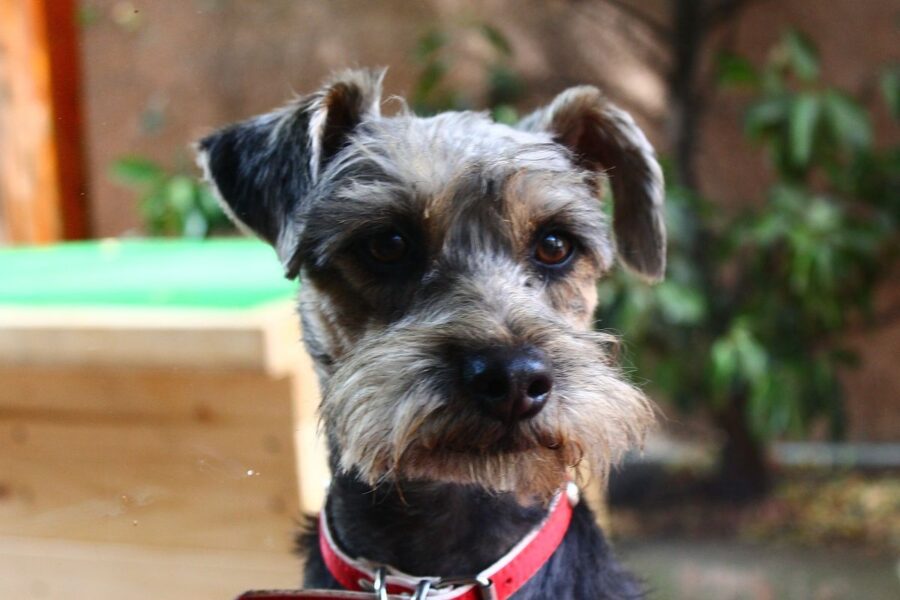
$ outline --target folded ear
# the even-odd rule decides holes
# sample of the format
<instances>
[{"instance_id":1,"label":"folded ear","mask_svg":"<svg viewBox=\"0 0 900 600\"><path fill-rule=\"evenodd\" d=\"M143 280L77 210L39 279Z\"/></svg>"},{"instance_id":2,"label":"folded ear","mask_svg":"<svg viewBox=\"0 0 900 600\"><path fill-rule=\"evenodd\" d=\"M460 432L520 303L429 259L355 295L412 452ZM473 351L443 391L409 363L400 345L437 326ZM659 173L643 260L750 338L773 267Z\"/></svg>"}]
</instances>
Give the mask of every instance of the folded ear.
<instances>
[{"instance_id":1,"label":"folded ear","mask_svg":"<svg viewBox=\"0 0 900 600\"><path fill-rule=\"evenodd\" d=\"M659 281L664 277L666 257L666 234L663 219L664 186L662 172L650 143L629 114L608 102L599 90L589 85L568 89L556 97L551 104L529 115L517 125L519 129L549 132L556 141L570 149L582 166L597 171L603 170L609 178L613 194L613 226L619 259L628 267L649 281Z\"/></svg>"},{"instance_id":2,"label":"folded ear","mask_svg":"<svg viewBox=\"0 0 900 600\"><path fill-rule=\"evenodd\" d=\"M352 132L362 121L379 117L381 87L384 71L357 70L340 73L315 94L299 98L281 109L225 127L204 138L197 143L198 161L206 178L215 191L225 211L239 227L253 232L275 248L289 278L295 277L299 269L298 244L303 225L299 217L304 199L328 163L346 144Z\"/></svg>"}]
</instances>

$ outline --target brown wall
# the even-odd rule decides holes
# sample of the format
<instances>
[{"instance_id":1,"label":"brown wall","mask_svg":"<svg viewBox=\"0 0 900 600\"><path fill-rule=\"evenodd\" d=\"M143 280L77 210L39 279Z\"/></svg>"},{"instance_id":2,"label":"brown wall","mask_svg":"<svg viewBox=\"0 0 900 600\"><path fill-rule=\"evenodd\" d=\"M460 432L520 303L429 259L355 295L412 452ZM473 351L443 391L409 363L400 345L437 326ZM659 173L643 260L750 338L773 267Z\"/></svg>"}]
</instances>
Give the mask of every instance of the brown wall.
<instances>
[{"instance_id":1,"label":"brown wall","mask_svg":"<svg viewBox=\"0 0 900 600\"><path fill-rule=\"evenodd\" d=\"M516 67L529 82L531 106L573 83L600 82L612 95L636 112L646 126L659 119L664 108L664 85L631 49L635 35L618 27L622 19L616 11L587 3L496 0L485 2L455 2L446 0L365 2L341 0L327 2L283 0L249 1L205 0L83 0L88 17L83 36L92 185L93 227L97 236L119 235L138 226L133 199L107 177L109 164L124 154L141 154L172 165L188 155L187 144L212 127L280 105L295 92L308 92L333 70L353 66L389 66L385 94L407 94L418 73L412 55L418 38L437 22L459 33L458 53L467 57L453 74L463 89L483 89L483 72L476 64L485 53L483 44L464 24L484 19L498 25L514 46Z\"/></svg>"},{"instance_id":2,"label":"brown wall","mask_svg":"<svg viewBox=\"0 0 900 600\"><path fill-rule=\"evenodd\" d=\"M532 107L570 84L595 82L635 115L656 143L664 147L666 97L662 73L668 57L649 44L647 31L627 20L619 10L601 1L492 0L481 2L454 0L387 1L211 0L83 0L83 50L93 229L96 236L118 235L139 229L133 194L113 183L108 176L109 163L122 156L136 153L170 165L191 165L188 143L213 127L275 107L296 92L311 91L332 70L352 66L390 66L385 93L406 95L415 80L417 67L411 58L417 39L436 23L457 32L457 53L465 57L453 75L464 89L483 90L482 70L477 66L485 46L464 24L484 20L500 28L513 44L515 66L529 84L523 108ZM811 34L822 49L825 73L830 81L871 96L875 66L898 60L897 31L900 8L896 0L762 0L753 4L735 30L721 32L713 45L727 44L757 60L791 24ZM714 95L701 137L698 163L704 192L727 203L758 200L769 172L762 160L743 138L740 127L743 99L738 95ZM852 437L868 439L897 439L900 435L900 372L892 368L900 354L900 326L887 331L860 334L858 341L866 367L850 376ZM633 3L657 17L664 17L665 0ZM877 129L898 140L897 131L879 107Z\"/></svg>"},{"instance_id":3,"label":"brown wall","mask_svg":"<svg viewBox=\"0 0 900 600\"><path fill-rule=\"evenodd\" d=\"M895 0L831 0L824 2L813 0L762 0L754 4L743 15L733 33L732 49L758 63L764 60L767 50L773 46L786 28L793 27L809 35L818 46L821 54L823 80L869 100L868 104L875 118L876 138L883 143L900 141L900 132L888 114L877 88L879 69L900 59L900 4ZM749 198L759 197L769 173L762 156L744 139L740 125L744 106L741 96L735 93L717 93L710 102L700 145L701 185L710 196L732 202L745 201ZM730 33L723 32L722 39Z\"/></svg>"}]
</instances>

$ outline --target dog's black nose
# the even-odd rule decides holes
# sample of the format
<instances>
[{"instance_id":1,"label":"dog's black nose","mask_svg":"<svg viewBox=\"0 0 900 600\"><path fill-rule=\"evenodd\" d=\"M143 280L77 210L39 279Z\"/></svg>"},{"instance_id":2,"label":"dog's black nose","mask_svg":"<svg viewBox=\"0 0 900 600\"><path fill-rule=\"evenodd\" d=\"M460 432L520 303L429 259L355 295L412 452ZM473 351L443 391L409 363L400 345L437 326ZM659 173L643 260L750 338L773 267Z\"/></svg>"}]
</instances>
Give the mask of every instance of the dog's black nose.
<instances>
[{"instance_id":1,"label":"dog's black nose","mask_svg":"<svg viewBox=\"0 0 900 600\"><path fill-rule=\"evenodd\" d=\"M514 349L500 348L468 353L462 362L462 380L464 389L480 406L487 414L505 422L510 422L531 418L540 412L549 396L553 382L550 361L544 352L532 345Z\"/></svg>"}]
</instances>

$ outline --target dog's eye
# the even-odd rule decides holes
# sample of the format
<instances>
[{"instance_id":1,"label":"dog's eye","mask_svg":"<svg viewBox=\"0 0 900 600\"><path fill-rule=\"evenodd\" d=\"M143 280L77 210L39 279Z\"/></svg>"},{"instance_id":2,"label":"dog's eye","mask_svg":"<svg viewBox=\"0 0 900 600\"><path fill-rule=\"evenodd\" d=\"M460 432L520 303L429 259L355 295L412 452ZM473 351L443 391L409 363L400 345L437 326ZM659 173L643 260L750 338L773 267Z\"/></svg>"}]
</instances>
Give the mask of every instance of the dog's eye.
<instances>
[{"instance_id":1,"label":"dog's eye","mask_svg":"<svg viewBox=\"0 0 900 600\"><path fill-rule=\"evenodd\" d=\"M397 263L404 259L408 255L409 247L407 241L398 231L388 231L377 234L368 239L366 245L366 251L371 258L379 263L387 265Z\"/></svg>"},{"instance_id":2,"label":"dog's eye","mask_svg":"<svg viewBox=\"0 0 900 600\"><path fill-rule=\"evenodd\" d=\"M534 254L535 260L544 265L553 266L559 265L567 261L572 254L573 248L573 244L570 238L563 234L551 232L543 235L539 238L535 247Z\"/></svg>"}]
</instances>

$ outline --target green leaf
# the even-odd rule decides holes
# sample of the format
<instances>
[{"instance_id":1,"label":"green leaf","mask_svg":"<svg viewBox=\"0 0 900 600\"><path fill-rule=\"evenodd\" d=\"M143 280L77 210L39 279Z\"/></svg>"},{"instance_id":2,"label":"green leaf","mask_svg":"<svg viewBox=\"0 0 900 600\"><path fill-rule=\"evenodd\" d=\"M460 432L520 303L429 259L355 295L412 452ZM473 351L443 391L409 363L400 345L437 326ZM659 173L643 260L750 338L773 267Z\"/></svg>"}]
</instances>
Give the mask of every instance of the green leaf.
<instances>
[{"instance_id":1,"label":"green leaf","mask_svg":"<svg viewBox=\"0 0 900 600\"><path fill-rule=\"evenodd\" d=\"M760 139L767 133L775 129L781 125L787 117L789 110L789 102L787 97L773 97L758 102L750 107L747 111L745 117L745 128L748 134L756 139Z\"/></svg>"},{"instance_id":2,"label":"green leaf","mask_svg":"<svg viewBox=\"0 0 900 600\"><path fill-rule=\"evenodd\" d=\"M433 58L435 54L445 46L447 42L447 37L445 33L439 29L431 29L420 37L414 53L415 58L423 62Z\"/></svg>"},{"instance_id":3,"label":"green leaf","mask_svg":"<svg viewBox=\"0 0 900 600\"><path fill-rule=\"evenodd\" d=\"M166 192L169 204L172 208L180 214L186 214L194 208L195 189L196 185L195 180L187 176L182 175L178 175L171 178L168 183L166 188Z\"/></svg>"},{"instance_id":4,"label":"green leaf","mask_svg":"<svg viewBox=\"0 0 900 600\"><path fill-rule=\"evenodd\" d=\"M495 106L501 104L511 104L521 95L523 87L519 76L512 70L502 65L497 64L488 69L488 84L489 88L488 93L491 104Z\"/></svg>"},{"instance_id":5,"label":"green leaf","mask_svg":"<svg viewBox=\"0 0 900 600\"><path fill-rule=\"evenodd\" d=\"M768 374L764 373L759 377L750 381L750 392L746 409L749 414L751 429L756 436L766 440L772 433L770 426L773 410L773 398L770 392L771 386Z\"/></svg>"},{"instance_id":6,"label":"green leaf","mask_svg":"<svg viewBox=\"0 0 900 600\"><path fill-rule=\"evenodd\" d=\"M740 369L745 380L752 382L763 376L767 363L767 354L764 348L744 325L738 325L733 333L734 345L739 358Z\"/></svg>"},{"instance_id":7,"label":"green leaf","mask_svg":"<svg viewBox=\"0 0 900 600\"><path fill-rule=\"evenodd\" d=\"M448 70L448 66L444 61L435 59L424 66L417 80L413 96L413 104L416 111L431 114L452 108L454 100L451 91L442 90L441 85Z\"/></svg>"},{"instance_id":8,"label":"green leaf","mask_svg":"<svg viewBox=\"0 0 900 600\"><path fill-rule=\"evenodd\" d=\"M510 125L515 124L519 119L518 111L512 106L508 104L501 104L494 107L492 111L492 116L495 122Z\"/></svg>"},{"instance_id":9,"label":"green leaf","mask_svg":"<svg viewBox=\"0 0 900 600\"><path fill-rule=\"evenodd\" d=\"M817 197L809 203L806 212L806 223L811 231L822 236L830 236L833 240L835 235L841 235L842 217L842 213L839 206L832 201L824 197Z\"/></svg>"},{"instance_id":10,"label":"green leaf","mask_svg":"<svg viewBox=\"0 0 900 600\"><path fill-rule=\"evenodd\" d=\"M816 128L820 113L820 101L817 95L811 94L799 94L793 101L790 108L789 123L790 157L795 166L804 167L809 165L812 155L816 133Z\"/></svg>"},{"instance_id":11,"label":"green leaf","mask_svg":"<svg viewBox=\"0 0 900 600\"><path fill-rule=\"evenodd\" d=\"M145 220L145 225L148 231L152 235L166 235L165 224L168 213L165 197L161 188L157 188L155 191L145 196L140 202L139 207Z\"/></svg>"},{"instance_id":12,"label":"green leaf","mask_svg":"<svg viewBox=\"0 0 900 600\"><path fill-rule=\"evenodd\" d=\"M445 63L441 61L435 61L429 63L423 70L417 82L417 92L426 96L431 93L441 82L447 71L447 67Z\"/></svg>"},{"instance_id":13,"label":"green leaf","mask_svg":"<svg viewBox=\"0 0 900 600\"><path fill-rule=\"evenodd\" d=\"M726 391L736 372L738 359L732 340L727 337L718 340L712 345L710 353L712 370L712 384L722 392Z\"/></svg>"},{"instance_id":14,"label":"green leaf","mask_svg":"<svg viewBox=\"0 0 900 600\"><path fill-rule=\"evenodd\" d=\"M814 44L805 34L792 30L787 33L783 40L784 47L786 51L789 64L795 74L799 79L809 82L813 81L819 76L819 61L818 52Z\"/></svg>"},{"instance_id":15,"label":"green leaf","mask_svg":"<svg viewBox=\"0 0 900 600\"><path fill-rule=\"evenodd\" d=\"M125 183L133 185L153 185L159 183L165 176L164 170L158 164L146 159L139 157L125 157L114 162L111 167L111 173L117 179Z\"/></svg>"},{"instance_id":16,"label":"green leaf","mask_svg":"<svg viewBox=\"0 0 900 600\"><path fill-rule=\"evenodd\" d=\"M825 117L837 139L850 146L859 149L871 146L872 138L871 128L867 113L858 103L851 98L837 91L828 91L824 97L824 103Z\"/></svg>"},{"instance_id":17,"label":"green leaf","mask_svg":"<svg viewBox=\"0 0 900 600\"><path fill-rule=\"evenodd\" d=\"M880 77L880 87L889 111L893 118L900 120L900 64L886 68Z\"/></svg>"},{"instance_id":18,"label":"green leaf","mask_svg":"<svg viewBox=\"0 0 900 600\"><path fill-rule=\"evenodd\" d=\"M733 53L723 52L718 55L717 60L717 80L720 85L727 86L744 86L755 87L759 85L761 80L760 72L745 58Z\"/></svg>"},{"instance_id":19,"label":"green leaf","mask_svg":"<svg viewBox=\"0 0 900 600\"><path fill-rule=\"evenodd\" d=\"M512 49L505 35L492 25L485 23L481 25L481 30L485 38L498 53L505 57L508 57L512 55Z\"/></svg>"},{"instance_id":20,"label":"green leaf","mask_svg":"<svg viewBox=\"0 0 900 600\"><path fill-rule=\"evenodd\" d=\"M706 312L706 305L705 300L699 290L667 280L656 288L656 297L664 317L669 322L675 324L695 324L702 320Z\"/></svg>"},{"instance_id":21,"label":"green leaf","mask_svg":"<svg viewBox=\"0 0 900 600\"><path fill-rule=\"evenodd\" d=\"M208 231L208 224L205 218L199 210L194 209L187 213L185 217L182 232L183 237L195 239L199 239L205 237Z\"/></svg>"},{"instance_id":22,"label":"green leaf","mask_svg":"<svg viewBox=\"0 0 900 600\"><path fill-rule=\"evenodd\" d=\"M198 204L201 210L209 217L216 216L220 214L224 214L218 200L213 192L206 186L201 186L198 190Z\"/></svg>"}]
</instances>

